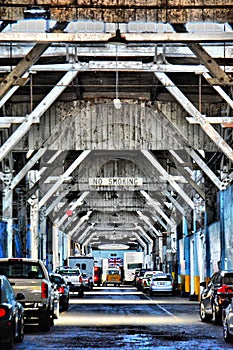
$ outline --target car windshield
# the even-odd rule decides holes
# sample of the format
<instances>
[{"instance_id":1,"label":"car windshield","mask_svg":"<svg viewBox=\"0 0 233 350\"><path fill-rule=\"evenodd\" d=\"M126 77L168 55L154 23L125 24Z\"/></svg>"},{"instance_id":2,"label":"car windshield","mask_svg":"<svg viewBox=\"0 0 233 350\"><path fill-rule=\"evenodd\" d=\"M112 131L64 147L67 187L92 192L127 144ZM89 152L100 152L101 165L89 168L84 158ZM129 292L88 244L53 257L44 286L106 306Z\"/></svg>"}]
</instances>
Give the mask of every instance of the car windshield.
<instances>
[{"instance_id":1,"label":"car windshield","mask_svg":"<svg viewBox=\"0 0 233 350\"><path fill-rule=\"evenodd\" d=\"M151 274L147 274L146 273L145 278L151 278L153 275L153 273L149 273Z\"/></svg>"},{"instance_id":2,"label":"car windshield","mask_svg":"<svg viewBox=\"0 0 233 350\"><path fill-rule=\"evenodd\" d=\"M108 275L119 274L119 271L117 270L108 270L108 272L106 273L110 274Z\"/></svg>"},{"instance_id":3,"label":"car windshield","mask_svg":"<svg viewBox=\"0 0 233 350\"><path fill-rule=\"evenodd\" d=\"M153 277L153 281L171 281L171 277L169 276L158 276L154 278Z\"/></svg>"},{"instance_id":4,"label":"car windshield","mask_svg":"<svg viewBox=\"0 0 233 350\"><path fill-rule=\"evenodd\" d=\"M50 276L51 281L56 284L60 284L64 283L64 281L62 277L58 276L57 276L51 275L53 276Z\"/></svg>"},{"instance_id":5,"label":"car windshield","mask_svg":"<svg viewBox=\"0 0 233 350\"><path fill-rule=\"evenodd\" d=\"M233 274L226 274L223 278L223 284L229 285L233 285Z\"/></svg>"},{"instance_id":6,"label":"car windshield","mask_svg":"<svg viewBox=\"0 0 233 350\"><path fill-rule=\"evenodd\" d=\"M56 272L63 275L78 275L80 274L79 270L75 269L59 269L61 270L57 270Z\"/></svg>"},{"instance_id":7,"label":"car windshield","mask_svg":"<svg viewBox=\"0 0 233 350\"><path fill-rule=\"evenodd\" d=\"M12 261L8 260L10 261L1 262L0 265L0 274L2 274L8 277L9 278L22 278L41 279L45 277L43 271L40 266L40 265L35 262L18 261Z\"/></svg>"}]
</instances>

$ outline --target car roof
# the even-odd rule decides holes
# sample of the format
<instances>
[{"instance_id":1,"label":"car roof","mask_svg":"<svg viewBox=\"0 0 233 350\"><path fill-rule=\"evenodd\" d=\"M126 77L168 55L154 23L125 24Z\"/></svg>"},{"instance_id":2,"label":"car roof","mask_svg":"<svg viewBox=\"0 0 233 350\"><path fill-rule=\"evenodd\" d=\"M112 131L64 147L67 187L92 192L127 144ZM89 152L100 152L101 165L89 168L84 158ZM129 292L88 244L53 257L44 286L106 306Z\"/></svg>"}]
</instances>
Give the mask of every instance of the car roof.
<instances>
[{"instance_id":1,"label":"car roof","mask_svg":"<svg viewBox=\"0 0 233 350\"><path fill-rule=\"evenodd\" d=\"M0 258L0 262L10 262L8 261L17 262L31 262L36 263L41 262L43 261L39 259L23 258Z\"/></svg>"}]
</instances>

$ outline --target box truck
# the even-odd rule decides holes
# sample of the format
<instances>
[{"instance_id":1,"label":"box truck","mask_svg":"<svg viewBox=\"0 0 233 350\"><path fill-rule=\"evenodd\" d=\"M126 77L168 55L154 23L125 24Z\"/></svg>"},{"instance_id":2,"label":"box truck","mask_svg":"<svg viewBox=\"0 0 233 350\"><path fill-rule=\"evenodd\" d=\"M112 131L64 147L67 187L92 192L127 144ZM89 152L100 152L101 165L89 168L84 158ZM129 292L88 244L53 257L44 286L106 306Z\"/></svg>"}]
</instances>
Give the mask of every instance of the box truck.
<instances>
[{"instance_id":1,"label":"box truck","mask_svg":"<svg viewBox=\"0 0 233 350\"><path fill-rule=\"evenodd\" d=\"M73 268L77 267L80 268L81 271L83 275L83 281L87 290L91 290L93 289L94 281L94 257L90 256L85 256L79 255L81 256L72 256L68 257L68 265Z\"/></svg>"},{"instance_id":2,"label":"box truck","mask_svg":"<svg viewBox=\"0 0 233 350\"><path fill-rule=\"evenodd\" d=\"M125 252L124 255L124 266L123 264L124 270L124 284L128 284L126 283L132 284L135 276L135 271L138 269L144 268L145 261L144 260L144 253L142 252Z\"/></svg>"}]
</instances>

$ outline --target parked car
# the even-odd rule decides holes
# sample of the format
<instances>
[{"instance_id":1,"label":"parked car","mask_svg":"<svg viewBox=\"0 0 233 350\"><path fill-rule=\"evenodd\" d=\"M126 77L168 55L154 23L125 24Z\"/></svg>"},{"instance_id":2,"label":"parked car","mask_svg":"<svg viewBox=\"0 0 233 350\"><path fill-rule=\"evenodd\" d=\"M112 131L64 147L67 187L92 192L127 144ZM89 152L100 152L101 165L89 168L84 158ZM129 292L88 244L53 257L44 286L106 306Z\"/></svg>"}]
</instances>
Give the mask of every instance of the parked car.
<instances>
[{"instance_id":1,"label":"parked car","mask_svg":"<svg viewBox=\"0 0 233 350\"><path fill-rule=\"evenodd\" d=\"M230 302L232 296L233 298L233 270L229 271L219 271L213 274L207 287L205 281L200 284L205 289L201 293L199 308L200 317L203 322L211 321L212 319L215 324L221 324L223 319L223 311L227 306Z\"/></svg>"},{"instance_id":2,"label":"parked car","mask_svg":"<svg viewBox=\"0 0 233 350\"><path fill-rule=\"evenodd\" d=\"M91 291L93 288L93 281L91 276L87 276L87 274L83 272L82 273L82 279L84 287L85 290L87 291Z\"/></svg>"},{"instance_id":3,"label":"parked car","mask_svg":"<svg viewBox=\"0 0 233 350\"><path fill-rule=\"evenodd\" d=\"M62 311L67 311L69 307L69 303L70 293L69 286L62 275L54 273L51 273L50 275L50 279L54 286L55 290L57 290L59 297L59 304Z\"/></svg>"},{"instance_id":4,"label":"parked car","mask_svg":"<svg viewBox=\"0 0 233 350\"><path fill-rule=\"evenodd\" d=\"M106 279L103 283L104 286L107 286L109 284L114 284L114 286L120 286L121 282L121 274L119 269L117 268L108 268L106 274Z\"/></svg>"},{"instance_id":5,"label":"parked car","mask_svg":"<svg viewBox=\"0 0 233 350\"><path fill-rule=\"evenodd\" d=\"M161 271L146 271L144 275L142 281L142 290L145 294L146 293L149 291L151 281L153 277L164 273Z\"/></svg>"},{"instance_id":6,"label":"parked car","mask_svg":"<svg viewBox=\"0 0 233 350\"><path fill-rule=\"evenodd\" d=\"M55 273L57 273L63 276L66 282L69 286L70 292L78 292L78 296L81 297L85 296L84 295L84 286L82 278L82 274L81 270L77 267L78 268L72 268L68 266L64 266L56 268Z\"/></svg>"},{"instance_id":7,"label":"parked car","mask_svg":"<svg viewBox=\"0 0 233 350\"><path fill-rule=\"evenodd\" d=\"M228 343L232 343L233 341L233 300L232 297L229 303L224 310L223 315L223 334L224 340Z\"/></svg>"},{"instance_id":8,"label":"parked car","mask_svg":"<svg viewBox=\"0 0 233 350\"><path fill-rule=\"evenodd\" d=\"M25 258L0 258L0 272L8 278L13 287L15 293L22 292L25 294L25 299L21 302L24 308L24 321L28 324L38 324L40 331L49 331L52 324L53 326L54 319L59 317L59 302L57 294L52 286L49 276L48 270L42 260Z\"/></svg>"},{"instance_id":9,"label":"parked car","mask_svg":"<svg viewBox=\"0 0 233 350\"><path fill-rule=\"evenodd\" d=\"M24 338L24 309L19 301L23 300L25 297L23 293L19 293L15 296L14 291L8 279L4 275L0 275L0 346L1 350L6 349L12 349L15 342L22 342Z\"/></svg>"},{"instance_id":10,"label":"parked car","mask_svg":"<svg viewBox=\"0 0 233 350\"><path fill-rule=\"evenodd\" d=\"M150 271L152 270L144 269L140 269L136 271L135 274L135 279L134 284L137 289L138 290L142 290L142 283L143 277L145 273L145 272Z\"/></svg>"},{"instance_id":11,"label":"parked car","mask_svg":"<svg viewBox=\"0 0 233 350\"><path fill-rule=\"evenodd\" d=\"M150 295L152 295L156 293L160 293L167 294L167 293L172 294L174 293L174 285L171 274L167 273L165 274L158 274L152 277L152 279L149 287L149 291Z\"/></svg>"}]
</instances>

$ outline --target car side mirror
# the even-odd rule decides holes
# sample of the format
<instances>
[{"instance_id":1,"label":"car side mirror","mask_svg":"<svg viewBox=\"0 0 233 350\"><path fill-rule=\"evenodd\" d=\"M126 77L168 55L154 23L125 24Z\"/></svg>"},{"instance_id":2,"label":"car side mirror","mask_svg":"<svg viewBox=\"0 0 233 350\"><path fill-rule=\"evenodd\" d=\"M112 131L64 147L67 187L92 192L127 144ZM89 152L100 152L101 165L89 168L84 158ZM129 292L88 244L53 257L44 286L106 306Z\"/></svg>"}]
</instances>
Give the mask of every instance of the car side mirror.
<instances>
[{"instance_id":1,"label":"car side mirror","mask_svg":"<svg viewBox=\"0 0 233 350\"><path fill-rule=\"evenodd\" d=\"M17 293L16 298L17 301L24 300L25 299L25 295L22 293Z\"/></svg>"}]
</instances>

